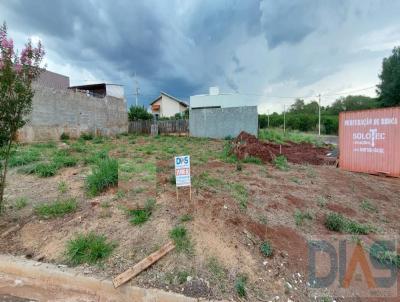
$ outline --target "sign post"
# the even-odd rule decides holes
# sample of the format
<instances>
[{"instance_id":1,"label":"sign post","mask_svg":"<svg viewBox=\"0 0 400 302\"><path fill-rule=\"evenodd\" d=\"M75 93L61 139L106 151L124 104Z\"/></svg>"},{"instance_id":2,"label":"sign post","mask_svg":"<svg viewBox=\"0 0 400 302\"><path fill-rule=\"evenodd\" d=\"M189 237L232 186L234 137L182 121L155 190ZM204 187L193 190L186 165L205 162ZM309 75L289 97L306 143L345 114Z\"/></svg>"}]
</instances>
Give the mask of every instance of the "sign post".
<instances>
[{"instance_id":1,"label":"sign post","mask_svg":"<svg viewBox=\"0 0 400 302\"><path fill-rule=\"evenodd\" d=\"M190 201L191 199L191 186L190 165L190 157L191 156L188 155L184 156L176 156L175 159L175 170L176 188L176 192L177 200L179 200L178 193L178 187L182 187L189 186L190 192Z\"/></svg>"}]
</instances>

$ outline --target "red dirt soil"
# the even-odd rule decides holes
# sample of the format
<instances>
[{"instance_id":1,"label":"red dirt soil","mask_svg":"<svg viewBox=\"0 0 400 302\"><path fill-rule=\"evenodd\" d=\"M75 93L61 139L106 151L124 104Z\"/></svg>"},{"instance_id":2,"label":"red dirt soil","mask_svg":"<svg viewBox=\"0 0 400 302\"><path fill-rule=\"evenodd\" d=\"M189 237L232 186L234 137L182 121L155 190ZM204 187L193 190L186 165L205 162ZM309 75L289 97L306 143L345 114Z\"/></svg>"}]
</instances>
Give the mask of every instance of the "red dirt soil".
<instances>
[{"instance_id":1,"label":"red dirt soil","mask_svg":"<svg viewBox=\"0 0 400 302\"><path fill-rule=\"evenodd\" d=\"M232 151L240 160L250 156L260 158L264 163L272 161L276 156L283 154L286 157L288 161L297 164L302 164L306 163L316 165L320 165L330 163L326 156L329 151L329 149L325 147L315 147L314 145L307 143L298 143L288 142L282 145L268 142L263 142L259 140L253 135L243 131L233 141Z\"/></svg>"}]
</instances>

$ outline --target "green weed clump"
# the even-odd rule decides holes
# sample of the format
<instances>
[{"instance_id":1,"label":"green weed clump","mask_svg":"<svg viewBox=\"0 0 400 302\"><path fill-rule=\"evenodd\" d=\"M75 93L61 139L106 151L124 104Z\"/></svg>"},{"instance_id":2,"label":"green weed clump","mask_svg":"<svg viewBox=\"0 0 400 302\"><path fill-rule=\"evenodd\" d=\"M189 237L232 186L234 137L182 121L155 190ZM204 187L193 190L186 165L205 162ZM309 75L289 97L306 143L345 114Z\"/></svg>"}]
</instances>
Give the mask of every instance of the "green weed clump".
<instances>
[{"instance_id":1,"label":"green weed clump","mask_svg":"<svg viewBox=\"0 0 400 302\"><path fill-rule=\"evenodd\" d=\"M247 283L247 279L245 276L241 275L236 279L235 286L235 290L237 294L240 298L245 298L247 295L246 287Z\"/></svg>"},{"instance_id":2,"label":"green weed clump","mask_svg":"<svg viewBox=\"0 0 400 302\"><path fill-rule=\"evenodd\" d=\"M40 163L36 165L33 169L33 172L39 176L40 177L50 177L55 175L59 169L59 166L56 164L52 162L50 163Z\"/></svg>"},{"instance_id":3,"label":"green weed clump","mask_svg":"<svg viewBox=\"0 0 400 302\"><path fill-rule=\"evenodd\" d=\"M245 210L247 208L248 200L249 193L245 186L239 183L231 183L233 184L229 184L229 188L230 188L232 192L231 193L234 198L238 201L240 206L242 210Z\"/></svg>"},{"instance_id":4,"label":"green weed clump","mask_svg":"<svg viewBox=\"0 0 400 302\"><path fill-rule=\"evenodd\" d=\"M364 201L363 199L360 205L360 208L365 211L370 212L377 212L377 208L370 200L366 199Z\"/></svg>"},{"instance_id":5,"label":"green weed clump","mask_svg":"<svg viewBox=\"0 0 400 302\"><path fill-rule=\"evenodd\" d=\"M299 226L303 225L304 221L307 220L312 220L313 218L313 216L308 212L303 212L299 210L296 210L294 214L295 222L297 226Z\"/></svg>"},{"instance_id":6,"label":"green weed clump","mask_svg":"<svg viewBox=\"0 0 400 302\"><path fill-rule=\"evenodd\" d=\"M185 214L181 216L179 220L181 223L186 222L193 220L193 216L189 214Z\"/></svg>"},{"instance_id":7,"label":"green weed clump","mask_svg":"<svg viewBox=\"0 0 400 302\"><path fill-rule=\"evenodd\" d=\"M15 203L15 208L18 210L20 210L24 208L28 205L28 199L24 197L21 197L17 199Z\"/></svg>"},{"instance_id":8,"label":"green weed clump","mask_svg":"<svg viewBox=\"0 0 400 302\"><path fill-rule=\"evenodd\" d=\"M289 167L288 162L285 156L283 155L278 155L280 156L276 156L273 161L274 165L280 170L284 171L288 170Z\"/></svg>"},{"instance_id":9,"label":"green weed clump","mask_svg":"<svg viewBox=\"0 0 400 302\"><path fill-rule=\"evenodd\" d=\"M65 141L70 139L70 138L69 134L68 134L64 132L60 135L60 140Z\"/></svg>"},{"instance_id":10,"label":"green weed clump","mask_svg":"<svg viewBox=\"0 0 400 302\"><path fill-rule=\"evenodd\" d=\"M93 134L89 133L83 133L80 135L80 139L85 140L85 141L92 140L93 138Z\"/></svg>"},{"instance_id":11,"label":"green weed clump","mask_svg":"<svg viewBox=\"0 0 400 302\"><path fill-rule=\"evenodd\" d=\"M99 161L96 166L92 168L92 173L86 179L86 185L88 193L92 196L96 196L108 188L113 186L118 185L118 160L110 158L108 158Z\"/></svg>"},{"instance_id":12,"label":"green weed clump","mask_svg":"<svg viewBox=\"0 0 400 302\"><path fill-rule=\"evenodd\" d=\"M71 167L76 165L78 161L75 157L71 156L67 151L61 150L57 152L56 152L53 157L53 164L60 168L65 167Z\"/></svg>"},{"instance_id":13,"label":"green weed clump","mask_svg":"<svg viewBox=\"0 0 400 302\"><path fill-rule=\"evenodd\" d=\"M66 254L68 261L73 265L77 265L85 263L90 264L95 264L109 257L116 245L113 243L107 241L106 237L102 235L98 235L94 233L90 233L88 234L80 234L78 235L67 243Z\"/></svg>"},{"instance_id":14,"label":"green weed clump","mask_svg":"<svg viewBox=\"0 0 400 302\"><path fill-rule=\"evenodd\" d=\"M37 205L34 209L36 214L42 218L46 219L58 217L61 217L65 215L76 211L77 207L77 203L75 199L71 198L71 199L62 200L58 200L54 202L50 203L44 203Z\"/></svg>"},{"instance_id":15,"label":"green weed clump","mask_svg":"<svg viewBox=\"0 0 400 302\"><path fill-rule=\"evenodd\" d=\"M271 245L268 241L263 242L260 246L260 250L263 255L267 257L271 257L273 253L273 249Z\"/></svg>"},{"instance_id":16,"label":"green weed clump","mask_svg":"<svg viewBox=\"0 0 400 302\"><path fill-rule=\"evenodd\" d=\"M369 251L370 255L374 258L379 262L385 265L395 267L399 269L400 269L400 255L397 254L396 250L392 249L389 249L389 248L386 244L382 243L374 243L371 247Z\"/></svg>"},{"instance_id":17,"label":"green weed clump","mask_svg":"<svg viewBox=\"0 0 400 302\"><path fill-rule=\"evenodd\" d=\"M359 223L350 219L349 219L338 213L331 213L326 216L325 225L329 230L337 232L353 234L358 235L367 235L375 230L374 228L368 225Z\"/></svg>"},{"instance_id":18,"label":"green weed clump","mask_svg":"<svg viewBox=\"0 0 400 302\"><path fill-rule=\"evenodd\" d=\"M108 156L108 152L104 150L101 151L93 153L86 157L85 156L84 163L87 164L95 164L102 160L106 159Z\"/></svg>"},{"instance_id":19,"label":"green weed clump","mask_svg":"<svg viewBox=\"0 0 400 302\"><path fill-rule=\"evenodd\" d=\"M192 246L187 230L184 226L175 226L170 232L170 237L173 241L175 245L177 251L180 252L191 253L192 251Z\"/></svg>"},{"instance_id":20,"label":"green weed clump","mask_svg":"<svg viewBox=\"0 0 400 302\"><path fill-rule=\"evenodd\" d=\"M147 221L148 221L154 209L156 203L155 199L151 198L146 201L146 203L144 209L140 209L130 210L128 212L131 217L130 222L135 225L139 225L143 224Z\"/></svg>"},{"instance_id":21,"label":"green weed clump","mask_svg":"<svg viewBox=\"0 0 400 302\"><path fill-rule=\"evenodd\" d=\"M249 156L247 157L242 160L244 164L245 163L251 163L260 165L262 164L262 160L260 158L252 156Z\"/></svg>"},{"instance_id":22,"label":"green weed clump","mask_svg":"<svg viewBox=\"0 0 400 302\"><path fill-rule=\"evenodd\" d=\"M27 149L23 150L23 149L13 152L9 160L9 167L13 167L26 165L39 160L40 158L40 154L38 150L37 149L29 148L31 149Z\"/></svg>"}]
</instances>

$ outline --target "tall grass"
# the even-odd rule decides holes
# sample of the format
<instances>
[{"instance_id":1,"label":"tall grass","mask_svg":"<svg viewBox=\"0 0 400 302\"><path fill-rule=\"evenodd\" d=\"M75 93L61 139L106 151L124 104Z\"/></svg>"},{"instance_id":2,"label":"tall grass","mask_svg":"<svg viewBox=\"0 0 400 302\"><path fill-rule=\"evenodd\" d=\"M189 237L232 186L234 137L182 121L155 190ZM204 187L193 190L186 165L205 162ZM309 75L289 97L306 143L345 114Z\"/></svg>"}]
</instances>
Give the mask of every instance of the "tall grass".
<instances>
[{"instance_id":1,"label":"tall grass","mask_svg":"<svg viewBox=\"0 0 400 302\"><path fill-rule=\"evenodd\" d=\"M116 245L107 241L106 237L102 235L98 235L94 233L90 233L88 234L80 234L78 235L67 243L66 255L69 262L74 265L78 265L83 263L94 264L105 259L110 256L112 252Z\"/></svg>"},{"instance_id":2,"label":"tall grass","mask_svg":"<svg viewBox=\"0 0 400 302\"><path fill-rule=\"evenodd\" d=\"M106 190L107 188L112 187L118 184L118 160L110 158L105 158L107 159L100 160L95 167L92 168L92 174L86 178L86 185L88 193L92 196L95 196Z\"/></svg>"},{"instance_id":3,"label":"tall grass","mask_svg":"<svg viewBox=\"0 0 400 302\"><path fill-rule=\"evenodd\" d=\"M26 165L39 160L40 158L40 154L38 150L33 148L28 148L30 149L18 149L17 151L13 152L9 160L9 167L14 167L19 166Z\"/></svg>"}]
</instances>

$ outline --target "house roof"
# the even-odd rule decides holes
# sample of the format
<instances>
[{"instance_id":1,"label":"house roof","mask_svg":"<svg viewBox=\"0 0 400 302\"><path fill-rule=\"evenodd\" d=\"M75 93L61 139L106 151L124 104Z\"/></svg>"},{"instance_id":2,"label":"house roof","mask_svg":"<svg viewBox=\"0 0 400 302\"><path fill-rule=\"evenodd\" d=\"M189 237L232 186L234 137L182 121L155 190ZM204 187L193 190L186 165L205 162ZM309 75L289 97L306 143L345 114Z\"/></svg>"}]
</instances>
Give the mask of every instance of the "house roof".
<instances>
[{"instance_id":1,"label":"house roof","mask_svg":"<svg viewBox=\"0 0 400 302\"><path fill-rule=\"evenodd\" d=\"M162 92L161 91L160 96L159 96L150 103L150 105L151 105L157 101L163 96L161 95L164 95L179 103L183 106L185 107L189 107L189 105L185 102L181 100L179 100L179 99L164 92Z\"/></svg>"}]
</instances>

